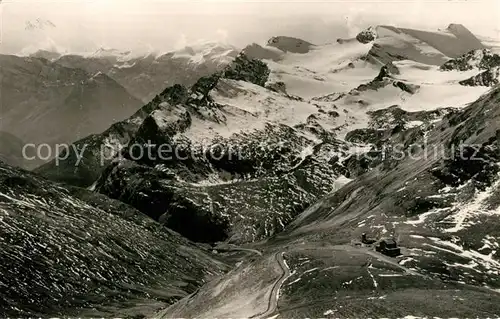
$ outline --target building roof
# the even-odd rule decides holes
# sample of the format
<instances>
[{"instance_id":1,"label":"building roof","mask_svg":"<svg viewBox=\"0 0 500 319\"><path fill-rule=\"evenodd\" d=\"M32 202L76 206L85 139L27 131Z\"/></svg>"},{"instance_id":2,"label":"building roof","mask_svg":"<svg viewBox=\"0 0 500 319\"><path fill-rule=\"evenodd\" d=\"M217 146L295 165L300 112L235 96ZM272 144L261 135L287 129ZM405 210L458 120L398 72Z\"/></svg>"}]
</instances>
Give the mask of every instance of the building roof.
<instances>
[{"instance_id":1,"label":"building roof","mask_svg":"<svg viewBox=\"0 0 500 319\"><path fill-rule=\"evenodd\" d=\"M384 242L389 245L396 245L396 243L395 239L391 238L385 238L380 241L383 242Z\"/></svg>"}]
</instances>

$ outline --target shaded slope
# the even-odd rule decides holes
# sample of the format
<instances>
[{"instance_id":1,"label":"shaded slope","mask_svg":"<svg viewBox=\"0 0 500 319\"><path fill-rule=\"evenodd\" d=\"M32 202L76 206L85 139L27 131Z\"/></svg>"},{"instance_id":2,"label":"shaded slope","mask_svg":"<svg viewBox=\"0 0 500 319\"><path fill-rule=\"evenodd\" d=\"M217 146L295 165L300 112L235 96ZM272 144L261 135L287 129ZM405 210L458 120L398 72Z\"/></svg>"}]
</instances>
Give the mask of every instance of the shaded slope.
<instances>
[{"instance_id":1,"label":"shaded slope","mask_svg":"<svg viewBox=\"0 0 500 319\"><path fill-rule=\"evenodd\" d=\"M481 73L470 78L459 82L461 84L467 86L483 86L492 87L498 85L500 82L500 65L499 67L495 67L482 72Z\"/></svg>"},{"instance_id":2,"label":"shaded slope","mask_svg":"<svg viewBox=\"0 0 500 319\"><path fill-rule=\"evenodd\" d=\"M461 84L465 86L484 86L491 87L498 84L500 76L499 72L500 68L500 56L492 52L488 49L483 49L481 50L473 50L459 57L448 61L440 67L441 70L446 71L456 70L463 71L474 70L483 71L459 82Z\"/></svg>"},{"instance_id":3,"label":"shaded slope","mask_svg":"<svg viewBox=\"0 0 500 319\"><path fill-rule=\"evenodd\" d=\"M464 50L468 51L480 48L484 48L484 46L480 40L469 30L462 24L457 24L453 23L448 26L446 30L454 35L460 40L464 43Z\"/></svg>"},{"instance_id":4,"label":"shaded slope","mask_svg":"<svg viewBox=\"0 0 500 319\"><path fill-rule=\"evenodd\" d=\"M81 187L87 187L92 185L98 178L104 169L122 149L130 142L140 126L142 122L163 100L162 95L157 97L137 111L135 114L128 119L111 125L107 130L99 134L93 134L86 137L73 143L71 146L79 150L85 150L82 154L83 158L80 159L78 154L73 151L59 155L61 160L53 160L35 169L34 171L51 180Z\"/></svg>"},{"instance_id":5,"label":"shaded slope","mask_svg":"<svg viewBox=\"0 0 500 319\"><path fill-rule=\"evenodd\" d=\"M0 160L9 165L17 167L24 167L25 161L22 150L25 144L22 140L11 134L4 132L0 132ZM33 154L27 154L30 156Z\"/></svg>"},{"instance_id":6,"label":"shaded slope","mask_svg":"<svg viewBox=\"0 0 500 319\"><path fill-rule=\"evenodd\" d=\"M449 57L454 58L464 54L472 50L483 49L484 47L480 41L466 28L463 25L453 24L446 29L452 34L441 34L411 29L401 28L400 30L411 35L420 40L427 43Z\"/></svg>"},{"instance_id":7,"label":"shaded slope","mask_svg":"<svg viewBox=\"0 0 500 319\"><path fill-rule=\"evenodd\" d=\"M0 253L1 283L4 288L0 294L0 315L5 316L55 316L59 315L104 316L124 316L147 315L156 307L172 303L177 299L191 293L209 276L219 273L225 266L177 234L170 232L136 210L124 204L85 190L74 188L66 189L24 171L14 169L4 164L0 164Z\"/></svg>"},{"instance_id":8,"label":"shaded slope","mask_svg":"<svg viewBox=\"0 0 500 319\"><path fill-rule=\"evenodd\" d=\"M90 75L80 69L67 68L44 59L30 58L24 58L4 55L0 57L2 64L2 129L17 136L25 142L37 144L46 143L52 146L57 143L70 143L84 136L101 131L112 123L126 118L138 109L142 103L130 95L125 89L110 78L103 74ZM40 164L40 160L27 163L28 167L33 168Z\"/></svg>"}]
</instances>

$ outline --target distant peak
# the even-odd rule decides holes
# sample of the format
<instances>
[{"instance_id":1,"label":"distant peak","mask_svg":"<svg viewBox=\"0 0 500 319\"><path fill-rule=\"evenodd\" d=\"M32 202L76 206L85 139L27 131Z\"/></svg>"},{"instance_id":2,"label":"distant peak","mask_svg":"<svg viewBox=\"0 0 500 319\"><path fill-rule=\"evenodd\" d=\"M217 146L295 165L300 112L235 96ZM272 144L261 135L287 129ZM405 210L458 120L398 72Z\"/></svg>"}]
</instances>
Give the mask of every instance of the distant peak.
<instances>
[{"instance_id":1,"label":"distant peak","mask_svg":"<svg viewBox=\"0 0 500 319\"><path fill-rule=\"evenodd\" d=\"M61 54L57 52L48 50L41 49L33 53L29 54L30 57L41 58L48 59L46 60L53 61L61 57Z\"/></svg>"},{"instance_id":2,"label":"distant peak","mask_svg":"<svg viewBox=\"0 0 500 319\"><path fill-rule=\"evenodd\" d=\"M376 39L378 35L376 30L377 29L372 26L371 26L357 34L356 39L360 42L364 44L370 43Z\"/></svg>"},{"instance_id":3,"label":"distant peak","mask_svg":"<svg viewBox=\"0 0 500 319\"><path fill-rule=\"evenodd\" d=\"M101 47L95 51L92 55L93 56L125 56L131 54L131 51L122 51L112 48Z\"/></svg>"},{"instance_id":4,"label":"distant peak","mask_svg":"<svg viewBox=\"0 0 500 319\"><path fill-rule=\"evenodd\" d=\"M38 18L36 20L28 21L25 22L25 30L34 30L38 29L42 30L46 28L54 28L57 26L51 21Z\"/></svg>"},{"instance_id":5,"label":"distant peak","mask_svg":"<svg viewBox=\"0 0 500 319\"><path fill-rule=\"evenodd\" d=\"M449 30L459 28L464 28L466 27L462 24L452 23L448 25L447 29Z\"/></svg>"},{"instance_id":6,"label":"distant peak","mask_svg":"<svg viewBox=\"0 0 500 319\"><path fill-rule=\"evenodd\" d=\"M268 41L268 44L271 44L280 42L285 41L302 42L309 45L313 45L307 41L298 38L287 36L273 36L275 37L271 37Z\"/></svg>"},{"instance_id":7,"label":"distant peak","mask_svg":"<svg viewBox=\"0 0 500 319\"><path fill-rule=\"evenodd\" d=\"M219 42L205 41L198 41L182 48L159 55L158 58L166 57L170 57L190 60L194 64L200 64L207 61L211 61L220 64L226 64L231 62L238 54L240 50L231 45Z\"/></svg>"},{"instance_id":8,"label":"distant peak","mask_svg":"<svg viewBox=\"0 0 500 319\"><path fill-rule=\"evenodd\" d=\"M308 53L313 44L307 41L297 38L285 36L275 36L268 40L267 45L273 47L277 48L283 52L302 53Z\"/></svg>"}]
</instances>

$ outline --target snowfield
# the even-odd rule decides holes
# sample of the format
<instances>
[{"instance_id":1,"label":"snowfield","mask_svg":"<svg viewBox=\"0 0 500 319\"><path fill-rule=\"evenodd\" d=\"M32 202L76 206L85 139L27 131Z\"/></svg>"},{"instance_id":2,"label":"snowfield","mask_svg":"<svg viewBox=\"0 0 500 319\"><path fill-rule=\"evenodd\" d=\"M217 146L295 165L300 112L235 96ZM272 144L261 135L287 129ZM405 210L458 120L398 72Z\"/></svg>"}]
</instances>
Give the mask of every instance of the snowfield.
<instances>
[{"instance_id":1,"label":"snowfield","mask_svg":"<svg viewBox=\"0 0 500 319\"><path fill-rule=\"evenodd\" d=\"M277 62L266 60L271 70L270 81L284 81L287 87L287 91L291 94L300 96L306 99L326 95L335 92L346 92L372 79L378 74L379 68L361 60L369 52L371 44L362 44L356 41L342 44L336 43L314 46L307 54L291 53L286 53L282 59ZM348 67L351 62L353 67Z\"/></svg>"}]
</instances>

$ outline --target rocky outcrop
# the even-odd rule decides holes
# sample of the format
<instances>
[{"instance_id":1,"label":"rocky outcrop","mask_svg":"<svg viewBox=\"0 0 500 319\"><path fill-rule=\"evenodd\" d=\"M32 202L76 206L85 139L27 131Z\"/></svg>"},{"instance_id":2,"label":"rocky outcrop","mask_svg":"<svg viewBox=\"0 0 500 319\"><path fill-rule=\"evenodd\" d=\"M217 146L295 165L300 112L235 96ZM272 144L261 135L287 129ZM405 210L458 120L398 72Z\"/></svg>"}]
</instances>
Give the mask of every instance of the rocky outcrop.
<instances>
[{"instance_id":1,"label":"rocky outcrop","mask_svg":"<svg viewBox=\"0 0 500 319\"><path fill-rule=\"evenodd\" d=\"M389 70L388 66L383 66L380 70L379 74L371 81L365 84L363 84L359 85L356 89L353 90L360 92L361 92L369 90L377 90L384 87L388 85L392 82L391 78L391 74Z\"/></svg>"},{"instance_id":2,"label":"rocky outcrop","mask_svg":"<svg viewBox=\"0 0 500 319\"><path fill-rule=\"evenodd\" d=\"M471 50L475 49L484 48L484 46L480 40L469 30L462 24L453 23L448 26L446 30L452 34L458 39L460 40L465 50Z\"/></svg>"},{"instance_id":3,"label":"rocky outcrop","mask_svg":"<svg viewBox=\"0 0 500 319\"><path fill-rule=\"evenodd\" d=\"M375 28L374 27L370 27L366 29L357 34L356 39L361 43L366 44L375 41L375 40L377 37L377 33Z\"/></svg>"},{"instance_id":4,"label":"rocky outcrop","mask_svg":"<svg viewBox=\"0 0 500 319\"><path fill-rule=\"evenodd\" d=\"M103 50L96 52L91 56L65 55L58 59L57 63L73 69L82 69L91 74L101 72L107 75L124 87L134 96L141 100L143 104L147 103L167 87L177 84L190 87L201 77L222 71L238 55L239 50L229 45L208 42L194 45L160 55L150 54L143 56L136 57L117 52L107 52Z\"/></svg>"},{"instance_id":5,"label":"rocky outcrop","mask_svg":"<svg viewBox=\"0 0 500 319\"><path fill-rule=\"evenodd\" d=\"M96 186L96 190L111 197L125 202L192 240L203 242L213 242L227 239L237 243L255 241L278 232L317 197L331 190L333 181L344 172L342 165L331 154L343 154L342 144L338 145L332 142L313 148L313 141L307 139L296 129L283 125L268 124L267 129L235 134L228 138L219 138L205 148L199 148L193 144L183 144L179 155L180 145L166 132L161 131L155 121L143 121L150 129L140 128L134 140L141 141L147 138L142 132L152 132L146 136L154 144L166 143L178 152L168 159L143 160L135 155L126 160L112 164L103 173ZM206 182L215 175L218 181ZM315 160L312 154L322 159ZM212 229L208 233L202 229ZM311 124L302 129L307 130Z\"/></svg>"},{"instance_id":6,"label":"rocky outcrop","mask_svg":"<svg viewBox=\"0 0 500 319\"><path fill-rule=\"evenodd\" d=\"M483 86L492 87L500 83L500 66L496 67L493 67L474 76L465 80L460 81L459 84L466 86Z\"/></svg>"},{"instance_id":7,"label":"rocky outcrop","mask_svg":"<svg viewBox=\"0 0 500 319\"><path fill-rule=\"evenodd\" d=\"M405 92L411 94L415 94L420 86L396 80L391 76L394 74L399 74L399 71L395 65L391 62L382 67L378 75L371 81L365 84L362 84L355 89L350 92L352 93L361 92L369 90L377 90L385 87L392 84L393 86L398 88Z\"/></svg>"},{"instance_id":8,"label":"rocky outcrop","mask_svg":"<svg viewBox=\"0 0 500 319\"><path fill-rule=\"evenodd\" d=\"M260 86L264 87L268 79L270 73L269 69L265 63L259 60L255 59L249 59L245 54L240 54L229 67L225 69L222 76L229 79L246 81Z\"/></svg>"},{"instance_id":9,"label":"rocky outcrop","mask_svg":"<svg viewBox=\"0 0 500 319\"><path fill-rule=\"evenodd\" d=\"M199 242L211 242L224 241L228 236L228 220L191 200L184 189L172 179L172 173L161 168L139 165L133 161L126 160L110 165L96 185L96 190L110 197L127 203L141 211L153 219L191 240Z\"/></svg>"},{"instance_id":10,"label":"rocky outcrop","mask_svg":"<svg viewBox=\"0 0 500 319\"><path fill-rule=\"evenodd\" d=\"M279 81L277 82L268 83L266 86L266 88L272 91L280 93L287 94L286 90L286 86L284 82Z\"/></svg>"},{"instance_id":11,"label":"rocky outcrop","mask_svg":"<svg viewBox=\"0 0 500 319\"><path fill-rule=\"evenodd\" d=\"M392 128L384 129L384 133L391 132L390 140L405 146L409 143L419 147L408 147L399 154L394 149L385 151L374 149L364 156L353 156L342 161L352 179L341 188L324 196L301 214L280 234L262 245L273 249L247 266L243 265L223 277L221 281L226 284L221 293L220 282L203 287L196 296L185 299L164 312L164 318L186 315L194 317L210 312L222 316L227 313L228 300L235 303L240 300L235 294L243 288L258 289L270 273L253 272L254 269L270 268L268 262L273 257L286 264L290 280L281 289L279 313L286 317L335 315L341 317L365 316L382 317L397 317L410 311L422 316L446 316L467 317L482 313L485 317L497 314L500 297L490 291L499 288L500 256L497 252L500 202L499 197L500 176L494 165L500 160L498 146L500 115L500 88L495 88L464 109L440 113L410 113L395 107L375 114L380 120L384 117L397 124ZM363 232L372 238L392 237L396 239L403 255L390 260L382 255L376 262L368 248L357 248ZM473 155L470 148L464 148L465 157L458 161L448 161L447 156L454 153L453 145L479 146L478 163L473 163ZM428 124L406 128L406 123L398 123L399 117L428 120ZM260 299L259 295L245 312L251 312ZM273 274L275 280L280 280L282 273L280 269ZM362 132L352 133L351 138L363 138ZM305 161L317 160L318 156L309 156ZM235 317L243 313L236 310L231 312ZM343 305L332 310L332 303ZM383 123L374 123L373 131L375 126L384 127ZM376 306L366 303L374 299ZM455 296L461 296L458 304Z\"/></svg>"},{"instance_id":12,"label":"rocky outcrop","mask_svg":"<svg viewBox=\"0 0 500 319\"><path fill-rule=\"evenodd\" d=\"M346 176L350 178L355 178L379 166L385 169L392 168L397 165L399 160L393 160L396 158L403 159L405 153L413 151L411 147L420 146L420 142L424 135L430 130L434 128L434 124L445 117L450 116L457 110L453 109L441 109L430 111L424 111L410 112L403 110L396 105L387 108L369 112L370 120L368 124L369 128L357 129L347 133L345 137L346 141L360 145L372 145L369 151L348 157L342 164L347 168Z\"/></svg>"},{"instance_id":13,"label":"rocky outcrop","mask_svg":"<svg viewBox=\"0 0 500 319\"><path fill-rule=\"evenodd\" d=\"M448 61L439 68L444 71L451 70L465 71L475 69L481 69L486 70L497 67L500 67L500 55L492 53L489 49L480 49L471 51L457 58Z\"/></svg>"},{"instance_id":14,"label":"rocky outcrop","mask_svg":"<svg viewBox=\"0 0 500 319\"><path fill-rule=\"evenodd\" d=\"M89 187L97 180L104 169L131 141L140 127L142 122L157 106L171 97L162 95L156 97L149 103L144 106L131 117L124 121L116 123L102 133L91 135L72 144L69 150L65 150L55 159L41 166L33 171L51 180L81 187ZM171 95L175 96L180 93L174 89Z\"/></svg>"}]
</instances>

